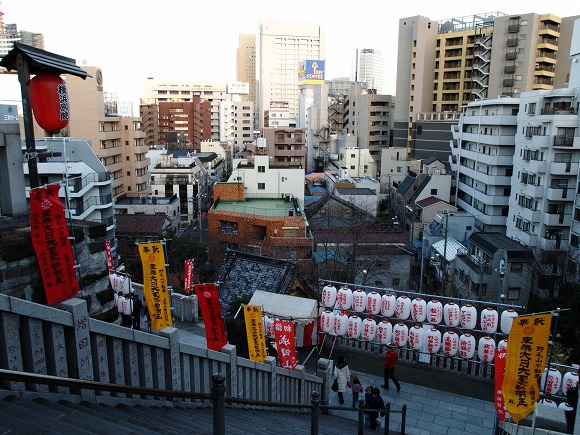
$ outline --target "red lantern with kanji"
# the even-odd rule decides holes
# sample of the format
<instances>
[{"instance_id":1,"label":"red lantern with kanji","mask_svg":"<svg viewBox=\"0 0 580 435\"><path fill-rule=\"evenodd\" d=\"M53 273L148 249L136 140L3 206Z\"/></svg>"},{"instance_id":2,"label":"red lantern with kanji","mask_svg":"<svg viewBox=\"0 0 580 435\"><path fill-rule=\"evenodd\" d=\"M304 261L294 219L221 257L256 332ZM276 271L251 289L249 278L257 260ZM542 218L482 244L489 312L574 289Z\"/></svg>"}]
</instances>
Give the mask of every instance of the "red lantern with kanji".
<instances>
[{"instance_id":1,"label":"red lantern with kanji","mask_svg":"<svg viewBox=\"0 0 580 435\"><path fill-rule=\"evenodd\" d=\"M30 100L35 119L40 127L49 132L55 132L60 130L67 126L69 121L69 104L67 90L65 82L57 73L39 73L29 82Z\"/></svg>"}]
</instances>

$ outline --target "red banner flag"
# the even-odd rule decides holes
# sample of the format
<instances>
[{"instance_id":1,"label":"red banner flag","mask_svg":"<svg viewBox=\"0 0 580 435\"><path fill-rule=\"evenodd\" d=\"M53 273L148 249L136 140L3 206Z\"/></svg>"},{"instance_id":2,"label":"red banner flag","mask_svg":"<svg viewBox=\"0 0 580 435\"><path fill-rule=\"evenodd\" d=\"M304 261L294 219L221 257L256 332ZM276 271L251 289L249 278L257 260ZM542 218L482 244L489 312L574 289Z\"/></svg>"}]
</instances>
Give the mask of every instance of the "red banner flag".
<instances>
[{"instance_id":1,"label":"red banner flag","mask_svg":"<svg viewBox=\"0 0 580 435\"><path fill-rule=\"evenodd\" d=\"M113 267L113 262L111 250L109 241L106 241L105 243L105 247L107 263L107 268L111 271Z\"/></svg>"},{"instance_id":2,"label":"red banner flag","mask_svg":"<svg viewBox=\"0 0 580 435\"><path fill-rule=\"evenodd\" d=\"M78 293L79 287L76 275L75 262L69 236L63 205L58 195L60 185L54 184L49 186L32 189L30 197L30 212L31 234L32 241L36 254L45 291L47 301L49 305L65 300Z\"/></svg>"},{"instance_id":3,"label":"red banner flag","mask_svg":"<svg viewBox=\"0 0 580 435\"><path fill-rule=\"evenodd\" d=\"M209 350L220 351L227 342L227 337L225 327L225 323L222 314L218 290L215 284L195 284L195 292L198 298L199 305L205 325L207 346Z\"/></svg>"},{"instance_id":4,"label":"red banner flag","mask_svg":"<svg viewBox=\"0 0 580 435\"><path fill-rule=\"evenodd\" d=\"M506 407L503 394L502 388L506 363L506 356L507 354L506 349L499 350L496 348L494 358L494 368L495 394L495 408L498 415L500 421L505 421L506 411Z\"/></svg>"},{"instance_id":5,"label":"red banner flag","mask_svg":"<svg viewBox=\"0 0 580 435\"><path fill-rule=\"evenodd\" d=\"M185 292L190 293L193 288L193 267L194 261L195 260L191 259L185 261L184 274L184 288Z\"/></svg>"},{"instance_id":6,"label":"red banner flag","mask_svg":"<svg viewBox=\"0 0 580 435\"><path fill-rule=\"evenodd\" d=\"M283 321L276 319L274 325L275 337L279 363L280 367L290 370L294 370L297 365L297 360L295 344L295 326L293 321Z\"/></svg>"}]
</instances>

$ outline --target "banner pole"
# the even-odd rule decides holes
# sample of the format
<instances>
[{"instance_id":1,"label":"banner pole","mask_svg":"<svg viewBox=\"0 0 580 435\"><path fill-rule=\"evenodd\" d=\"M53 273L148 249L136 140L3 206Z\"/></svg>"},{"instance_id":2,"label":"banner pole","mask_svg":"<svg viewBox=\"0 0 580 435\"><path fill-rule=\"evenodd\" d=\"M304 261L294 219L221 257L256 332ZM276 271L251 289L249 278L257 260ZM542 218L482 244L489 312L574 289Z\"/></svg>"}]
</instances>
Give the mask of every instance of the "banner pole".
<instances>
[{"instance_id":1,"label":"banner pole","mask_svg":"<svg viewBox=\"0 0 580 435\"><path fill-rule=\"evenodd\" d=\"M558 321L560 313L560 308L557 308L555 312L551 313L555 319L554 322L554 328L551 339L548 341L549 347L548 352L548 356L546 370L546 376L544 381L544 385L543 389L542 394L545 399L546 395L546 388L547 388L549 372L550 372L552 352L554 343L554 339L557 337Z\"/></svg>"},{"instance_id":2,"label":"banner pole","mask_svg":"<svg viewBox=\"0 0 580 435\"><path fill-rule=\"evenodd\" d=\"M173 289L171 284L168 258L167 245L165 237L161 242L163 246L164 255L165 269L166 267L167 284L169 295L169 308L171 316L172 324L175 325L174 310L172 297L173 293Z\"/></svg>"}]
</instances>

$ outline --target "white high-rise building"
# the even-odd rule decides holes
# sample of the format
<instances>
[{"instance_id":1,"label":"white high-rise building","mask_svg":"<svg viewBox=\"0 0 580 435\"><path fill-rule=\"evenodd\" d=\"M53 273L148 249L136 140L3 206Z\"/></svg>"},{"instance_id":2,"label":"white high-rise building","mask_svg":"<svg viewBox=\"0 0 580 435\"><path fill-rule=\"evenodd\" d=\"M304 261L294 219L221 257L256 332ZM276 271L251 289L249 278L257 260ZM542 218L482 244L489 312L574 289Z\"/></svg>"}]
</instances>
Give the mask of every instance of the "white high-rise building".
<instances>
[{"instance_id":1,"label":"white high-rise building","mask_svg":"<svg viewBox=\"0 0 580 435\"><path fill-rule=\"evenodd\" d=\"M258 98L259 127L264 127L264 112L271 109L270 101L287 102L290 116L290 126L296 126L299 108L298 70L300 61L307 60L325 60L325 42L324 29L319 25L272 20L265 20L260 23L257 52Z\"/></svg>"},{"instance_id":2,"label":"white high-rise building","mask_svg":"<svg viewBox=\"0 0 580 435\"><path fill-rule=\"evenodd\" d=\"M355 82L363 82L367 84L367 89L375 89L377 94L383 95L384 73L384 59L381 52L375 49L364 48L357 51L356 68L356 73Z\"/></svg>"}]
</instances>

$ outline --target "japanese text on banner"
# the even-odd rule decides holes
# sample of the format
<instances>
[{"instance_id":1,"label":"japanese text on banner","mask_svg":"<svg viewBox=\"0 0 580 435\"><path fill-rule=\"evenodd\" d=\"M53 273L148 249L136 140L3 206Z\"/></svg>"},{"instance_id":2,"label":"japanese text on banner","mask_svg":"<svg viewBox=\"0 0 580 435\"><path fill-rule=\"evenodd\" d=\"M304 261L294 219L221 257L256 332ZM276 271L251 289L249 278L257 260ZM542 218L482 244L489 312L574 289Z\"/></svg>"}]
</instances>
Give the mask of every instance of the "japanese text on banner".
<instances>
[{"instance_id":1,"label":"japanese text on banner","mask_svg":"<svg viewBox=\"0 0 580 435\"><path fill-rule=\"evenodd\" d=\"M297 365L297 360L295 344L295 329L294 322L288 321L275 320L274 327L275 333L275 337L277 348L279 364L281 367L292 371Z\"/></svg>"},{"instance_id":2,"label":"japanese text on banner","mask_svg":"<svg viewBox=\"0 0 580 435\"><path fill-rule=\"evenodd\" d=\"M249 353L250 359L254 361L263 362L266 356L266 345L265 341L263 320L261 307L252 305L244 305L244 313Z\"/></svg>"},{"instance_id":3,"label":"japanese text on banner","mask_svg":"<svg viewBox=\"0 0 580 435\"><path fill-rule=\"evenodd\" d=\"M218 290L215 284L195 284L195 292L198 298L200 309L205 325L207 348L216 351L220 351L227 342L227 338L224 320L222 314Z\"/></svg>"},{"instance_id":4,"label":"japanese text on banner","mask_svg":"<svg viewBox=\"0 0 580 435\"><path fill-rule=\"evenodd\" d=\"M173 326L173 321L170 308L170 300L163 245L160 241L152 243L140 244L138 247L143 267L143 294L147 307L151 321L151 328L155 330L160 330L168 326Z\"/></svg>"}]
</instances>

